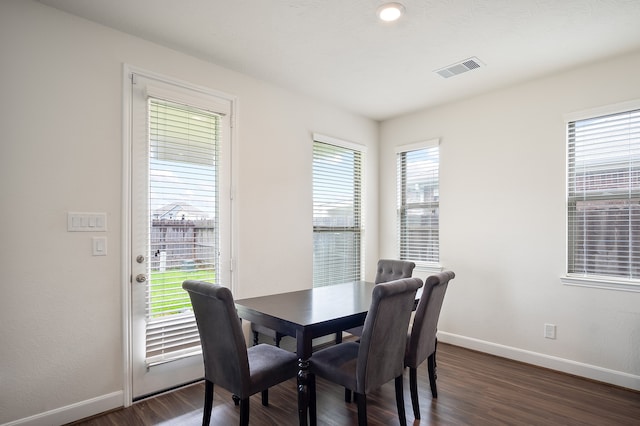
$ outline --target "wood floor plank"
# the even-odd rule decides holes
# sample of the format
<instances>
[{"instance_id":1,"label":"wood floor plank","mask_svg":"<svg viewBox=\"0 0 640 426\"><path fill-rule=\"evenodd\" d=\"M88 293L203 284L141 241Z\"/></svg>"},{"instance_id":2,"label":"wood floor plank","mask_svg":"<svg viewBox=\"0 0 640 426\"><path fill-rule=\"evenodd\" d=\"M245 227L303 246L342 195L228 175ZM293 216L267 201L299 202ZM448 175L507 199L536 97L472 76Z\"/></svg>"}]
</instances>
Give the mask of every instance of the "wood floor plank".
<instances>
[{"instance_id":1,"label":"wood floor plank","mask_svg":"<svg viewBox=\"0 0 640 426\"><path fill-rule=\"evenodd\" d=\"M414 420L410 397L407 370L405 374L405 407L408 424L419 425L525 425L640 426L640 393L445 344L438 344L438 399L432 399L425 364L417 371L422 420ZM158 426L201 425L204 394L204 383L196 384L138 402L130 407L73 423L74 426L106 426L123 425ZM269 390L269 407L262 407L259 394L251 397L250 424L257 426L297 426L297 406L296 383L294 378ZM317 385L318 424L325 426L357 425L357 404L344 403L343 388L318 378ZM368 396L369 425L376 426L398 424L393 381ZM230 393L216 386L211 425L237 425L239 421L239 407L234 406Z\"/></svg>"}]
</instances>

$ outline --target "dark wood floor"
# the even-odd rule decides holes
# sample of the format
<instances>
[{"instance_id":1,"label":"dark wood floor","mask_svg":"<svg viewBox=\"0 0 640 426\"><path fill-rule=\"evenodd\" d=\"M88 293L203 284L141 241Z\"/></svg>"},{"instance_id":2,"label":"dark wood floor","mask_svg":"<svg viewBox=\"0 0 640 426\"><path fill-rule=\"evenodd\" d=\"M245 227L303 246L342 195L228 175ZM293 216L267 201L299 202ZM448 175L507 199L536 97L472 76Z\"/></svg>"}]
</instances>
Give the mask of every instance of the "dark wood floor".
<instances>
[{"instance_id":1,"label":"dark wood floor","mask_svg":"<svg viewBox=\"0 0 640 426\"><path fill-rule=\"evenodd\" d=\"M414 421L408 387L408 371L405 372L405 404L408 424L421 425L625 425L640 425L640 393L587 380L441 343L438 348L438 399L431 399L425 363L418 373L422 419ZM75 423L74 426L143 425L181 426L201 424L204 389L202 382L168 393L138 402L131 407ZM275 425L280 426L297 425L297 401L295 378L270 390L270 407L262 407L259 394L251 398L250 424L257 426ZM319 425L337 426L357 424L357 409L355 404L344 403L342 388L319 379L317 385ZM369 425L398 425L393 384L391 382L368 397ZM226 390L216 387L211 425L238 425L239 411Z\"/></svg>"}]
</instances>

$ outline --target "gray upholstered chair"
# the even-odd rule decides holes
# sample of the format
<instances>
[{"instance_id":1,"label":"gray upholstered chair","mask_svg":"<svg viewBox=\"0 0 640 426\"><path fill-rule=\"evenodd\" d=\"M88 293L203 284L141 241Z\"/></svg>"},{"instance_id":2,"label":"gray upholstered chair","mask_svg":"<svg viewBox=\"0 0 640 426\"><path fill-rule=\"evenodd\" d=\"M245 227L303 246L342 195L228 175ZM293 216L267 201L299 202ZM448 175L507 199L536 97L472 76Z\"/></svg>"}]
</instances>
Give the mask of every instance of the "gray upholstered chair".
<instances>
[{"instance_id":1,"label":"gray upholstered chair","mask_svg":"<svg viewBox=\"0 0 640 426\"><path fill-rule=\"evenodd\" d=\"M366 318L360 343L350 342L341 343L316 352L310 359L310 407L311 425L316 424L316 402L315 379L319 376L342 386L350 392L355 392L358 406L358 422L360 426L367 425L366 394L395 378L396 400L400 424L404 425L406 421L403 393L403 383L404 355L406 344L406 334L415 301L416 290L422 286L422 280L418 278L407 278L377 285L373 291L372 302Z\"/></svg>"},{"instance_id":2,"label":"gray upholstered chair","mask_svg":"<svg viewBox=\"0 0 640 426\"><path fill-rule=\"evenodd\" d=\"M297 358L295 354L271 345L262 344L248 348L246 344L231 292L228 288L201 281L187 280L181 286L189 293L199 332L204 360L205 396L203 425L209 425L213 404L214 383L235 394L240 400L240 425L249 425L249 396L262 391L262 404L268 406L268 388L294 377L297 373Z\"/></svg>"},{"instance_id":3,"label":"gray upholstered chair","mask_svg":"<svg viewBox=\"0 0 640 426\"><path fill-rule=\"evenodd\" d=\"M415 263L410 261L387 259L380 259L377 264L375 284L383 283L404 278L410 278L415 267ZM362 326L358 326L344 331L358 337L362 335ZM341 343L342 333L338 333L336 336L336 343Z\"/></svg>"},{"instance_id":4,"label":"gray upholstered chair","mask_svg":"<svg viewBox=\"0 0 640 426\"><path fill-rule=\"evenodd\" d=\"M449 281L456 276L452 271L445 271L438 274L430 276L426 279L420 300L415 313L412 327L407 338L406 350L404 363L410 370L410 391L415 420L420 418L420 414L417 389L417 369L426 359L431 390L433 398L437 398L436 375L436 354L437 340L436 335L439 316Z\"/></svg>"},{"instance_id":5,"label":"gray upholstered chair","mask_svg":"<svg viewBox=\"0 0 640 426\"><path fill-rule=\"evenodd\" d=\"M415 262L401 260L387 259L380 259L377 264L375 283L377 284L405 278L411 277L415 266Z\"/></svg>"}]
</instances>

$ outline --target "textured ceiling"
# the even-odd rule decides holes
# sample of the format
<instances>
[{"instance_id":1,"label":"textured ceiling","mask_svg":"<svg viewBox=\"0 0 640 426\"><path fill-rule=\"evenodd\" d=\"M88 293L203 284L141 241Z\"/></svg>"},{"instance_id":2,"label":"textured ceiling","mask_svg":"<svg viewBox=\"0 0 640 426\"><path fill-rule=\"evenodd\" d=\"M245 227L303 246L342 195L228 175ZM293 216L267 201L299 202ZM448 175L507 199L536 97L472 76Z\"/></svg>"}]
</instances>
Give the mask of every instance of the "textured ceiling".
<instances>
[{"instance_id":1,"label":"textured ceiling","mask_svg":"<svg viewBox=\"0 0 640 426\"><path fill-rule=\"evenodd\" d=\"M423 108L470 96L640 48L640 0L403 0L407 13L395 24L384 24L377 20L374 10L385 1L367 0L40 0L40 2L136 36L179 50L300 93L324 100L351 111L378 120L382 120ZM484 63L481 68L445 80L433 71L474 56Z\"/></svg>"}]
</instances>

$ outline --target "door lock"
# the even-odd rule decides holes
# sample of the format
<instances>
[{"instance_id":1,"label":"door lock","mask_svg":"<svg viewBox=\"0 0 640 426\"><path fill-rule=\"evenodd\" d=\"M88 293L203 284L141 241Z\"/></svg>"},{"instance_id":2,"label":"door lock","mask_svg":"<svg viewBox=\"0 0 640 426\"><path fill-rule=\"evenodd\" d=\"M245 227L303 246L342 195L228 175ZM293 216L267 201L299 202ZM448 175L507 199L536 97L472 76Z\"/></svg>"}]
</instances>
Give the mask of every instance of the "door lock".
<instances>
[{"instance_id":1,"label":"door lock","mask_svg":"<svg viewBox=\"0 0 640 426\"><path fill-rule=\"evenodd\" d=\"M147 278L145 274L138 274L136 277L136 281L140 283L146 282Z\"/></svg>"},{"instance_id":2,"label":"door lock","mask_svg":"<svg viewBox=\"0 0 640 426\"><path fill-rule=\"evenodd\" d=\"M142 255L138 255L136 258L137 263L141 264L145 261L145 257Z\"/></svg>"}]
</instances>

